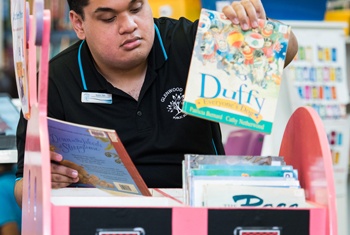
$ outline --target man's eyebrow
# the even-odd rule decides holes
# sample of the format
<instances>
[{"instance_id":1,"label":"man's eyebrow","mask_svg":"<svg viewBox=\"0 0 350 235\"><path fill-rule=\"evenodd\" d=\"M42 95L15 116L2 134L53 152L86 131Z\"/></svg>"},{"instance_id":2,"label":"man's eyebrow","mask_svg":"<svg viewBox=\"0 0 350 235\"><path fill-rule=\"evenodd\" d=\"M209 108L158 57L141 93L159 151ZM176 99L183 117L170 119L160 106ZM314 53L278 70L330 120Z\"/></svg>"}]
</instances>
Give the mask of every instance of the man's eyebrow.
<instances>
[{"instance_id":1,"label":"man's eyebrow","mask_svg":"<svg viewBox=\"0 0 350 235\"><path fill-rule=\"evenodd\" d=\"M116 11L114 9L106 7L101 7L97 8L94 12L94 13L107 12L116 13Z\"/></svg>"},{"instance_id":2,"label":"man's eyebrow","mask_svg":"<svg viewBox=\"0 0 350 235\"><path fill-rule=\"evenodd\" d=\"M108 7L99 7L93 12L95 13L104 12L108 12L115 13L117 12L113 9ZM129 6L130 5L131 5L141 0L130 0Z\"/></svg>"}]
</instances>

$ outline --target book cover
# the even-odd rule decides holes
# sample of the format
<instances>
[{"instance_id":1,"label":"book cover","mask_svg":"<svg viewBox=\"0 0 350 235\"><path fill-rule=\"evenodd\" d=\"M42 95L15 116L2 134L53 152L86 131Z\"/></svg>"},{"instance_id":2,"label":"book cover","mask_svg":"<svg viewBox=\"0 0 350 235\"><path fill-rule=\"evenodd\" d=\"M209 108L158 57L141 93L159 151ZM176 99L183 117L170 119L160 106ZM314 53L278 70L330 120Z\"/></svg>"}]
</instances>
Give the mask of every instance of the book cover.
<instances>
[{"instance_id":1,"label":"book cover","mask_svg":"<svg viewBox=\"0 0 350 235\"><path fill-rule=\"evenodd\" d=\"M18 94L19 99L21 103L22 112L25 118L29 120L30 113L29 94L29 90L27 66L28 59L27 52L27 43L29 31L28 26L29 23L27 17L29 17L27 12L26 1L18 0L11 0L11 20L13 53L13 57L15 70L15 76Z\"/></svg>"},{"instance_id":2,"label":"book cover","mask_svg":"<svg viewBox=\"0 0 350 235\"><path fill-rule=\"evenodd\" d=\"M94 187L113 192L117 192L125 194L129 194L149 196L151 195L146 185L141 177L124 147L115 130L99 128L95 127L75 124L51 118L48 118L48 125L50 148L51 151L61 154L63 157L61 164L77 170L79 175L79 182L74 186L81 187Z\"/></svg>"},{"instance_id":3,"label":"book cover","mask_svg":"<svg viewBox=\"0 0 350 235\"><path fill-rule=\"evenodd\" d=\"M185 163L187 164L186 169L192 169L197 168L201 165L224 165L228 166L241 165L260 165L281 166L285 166L286 164L282 156L260 156L226 155L212 155L190 154L185 154Z\"/></svg>"},{"instance_id":4,"label":"book cover","mask_svg":"<svg viewBox=\"0 0 350 235\"><path fill-rule=\"evenodd\" d=\"M293 170L293 166L291 165L272 166L270 165L228 165L220 164L216 165L208 164L200 164L197 169L221 169L234 170L232 171L239 170L255 170L260 171L258 170L268 171L287 170Z\"/></svg>"},{"instance_id":5,"label":"book cover","mask_svg":"<svg viewBox=\"0 0 350 235\"><path fill-rule=\"evenodd\" d=\"M234 170L227 168L225 169L195 169L191 170L191 175L196 176L232 176L253 177L261 176L274 177L285 177L298 179L298 177L297 170L293 169L294 170L266 170L260 169L262 170L256 169L238 169Z\"/></svg>"},{"instance_id":6,"label":"book cover","mask_svg":"<svg viewBox=\"0 0 350 235\"><path fill-rule=\"evenodd\" d=\"M198 169L202 166L215 165L214 167L222 165L226 165L227 167L234 166L241 166L245 165L249 166L253 166L257 165L262 166L262 165L269 166L285 166L286 164L282 156L246 156L224 155L210 155L190 154L186 154L183 163L183 182L184 200L186 204L189 204L191 189L192 186L190 178L192 174L191 171L194 169Z\"/></svg>"},{"instance_id":7,"label":"book cover","mask_svg":"<svg viewBox=\"0 0 350 235\"><path fill-rule=\"evenodd\" d=\"M248 186L282 188L300 188L300 182L294 178L278 177L268 177L264 176L260 177L259 176L255 177L228 176L193 176L193 175L189 177L190 184L190 188L188 194L188 199L187 203L192 206L203 206L202 199L203 195L203 191L206 185L216 185L219 187L227 188L230 184L232 187L241 186Z\"/></svg>"},{"instance_id":8,"label":"book cover","mask_svg":"<svg viewBox=\"0 0 350 235\"><path fill-rule=\"evenodd\" d=\"M290 188L268 187L238 186L240 185L222 185L208 184L203 187L203 206L214 207L306 207L305 193L303 188Z\"/></svg>"},{"instance_id":9,"label":"book cover","mask_svg":"<svg viewBox=\"0 0 350 235\"><path fill-rule=\"evenodd\" d=\"M273 21L259 20L259 28L244 31L237 25L233 25L223 14L212 10L202 9L199 21L184 98L182 111L187 114L202 118L264 133L270 134L274 120L288 43L290 31L290 26Z\"/></svg>"}]
</instances>

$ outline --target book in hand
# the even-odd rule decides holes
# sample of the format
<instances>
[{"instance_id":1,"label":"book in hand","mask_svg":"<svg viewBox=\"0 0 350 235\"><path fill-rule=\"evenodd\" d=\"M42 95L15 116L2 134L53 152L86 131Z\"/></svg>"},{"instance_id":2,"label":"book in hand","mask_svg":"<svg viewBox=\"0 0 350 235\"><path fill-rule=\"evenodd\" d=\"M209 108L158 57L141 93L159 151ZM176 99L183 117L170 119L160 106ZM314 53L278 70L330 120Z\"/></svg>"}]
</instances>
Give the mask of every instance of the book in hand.
<instances>
[{"instance_id":1,"label":"book in hand","mask_svg":"<svg viewBox=\"0 0 350 235\"><path fill-rule=\"evenodd\" d=\"M228 184L224 185L212 184L208 184L203 186L202 200L203 206L212 207L290 207L305 207L306 205L305 194L304 189L292 187L290 188L268 187L256 186L244 186Z\"/></svg>"},{"instance_id":2,"label":"book in hand","mask_svg":"<svg viewBox=\"0 0 350 235\"><path fill-rule=\"evenodd\" d=\"M236 126L268 134L271 132L275 115L290 32L290 26L278 22L267 20L260 20L258 28L243 31L239 25L234 25L220 12L202 9L200 16L184 97L182 111L187 114L209 120Z\"/></svg>"},{"instance_id":3,"label":"book in hand","mask_svg":"<svg viewBox=\"0 0 350 235\"><path fill-rule=\"evenodd\" d=\"M77 124L50 118L48 118L48 127L50 147L50 151L61 154L63 157L61 164L74 169L78 171L79 179L79 183L71 185L78 187L93 187L105 190L112 193L132 195L138 195L151 196L150 192L136 168L117 134L115 130Z\"/></svg>"}]
</instances>

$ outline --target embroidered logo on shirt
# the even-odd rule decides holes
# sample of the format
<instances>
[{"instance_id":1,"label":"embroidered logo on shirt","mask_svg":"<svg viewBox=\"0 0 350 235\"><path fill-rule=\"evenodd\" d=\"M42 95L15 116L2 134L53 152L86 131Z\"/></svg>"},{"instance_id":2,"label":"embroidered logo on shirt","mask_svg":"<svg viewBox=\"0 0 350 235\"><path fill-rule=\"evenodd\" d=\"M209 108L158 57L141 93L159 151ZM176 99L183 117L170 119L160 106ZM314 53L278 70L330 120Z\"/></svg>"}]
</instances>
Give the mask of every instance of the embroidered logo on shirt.
<instances>
[{"instance_id":1,"label":"embroidered logo on shirt","mask_svg":"<svg viewBox=\"0 0 350 235\"><path fill-rule=\"evenodd\" d=\"M183 90L183 88L179 87L175 87L177 88L172 88L165 92L162 97L161 100L162 103L166 102L168 103L167 107L167 111L174 114L172 118L177 120L183 118L188 115L182 113L181 108L182 110L182 105L184 97Z\"/></svg>"}]
</instances>

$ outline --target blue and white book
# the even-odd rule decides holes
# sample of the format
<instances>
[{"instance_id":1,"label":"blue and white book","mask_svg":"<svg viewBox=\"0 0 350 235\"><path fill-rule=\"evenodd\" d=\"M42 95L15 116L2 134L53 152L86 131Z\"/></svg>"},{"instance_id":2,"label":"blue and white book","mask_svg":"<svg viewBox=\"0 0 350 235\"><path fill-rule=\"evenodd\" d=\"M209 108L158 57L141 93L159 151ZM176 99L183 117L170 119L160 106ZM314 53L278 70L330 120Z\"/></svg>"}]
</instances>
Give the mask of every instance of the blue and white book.
<instances>
[{"instance_id":1,"label":"blue and white book","mask_svg":"<svg viewBox=\"0 0 350 235\"><path fill-rule=\"evenodd\" d=\"M191 175L196 176L231 176L252 177L285 177L298 179L297 169L296 171L295 169L289 170L271 170L249 169L237 169L233 170L228 168L223 168L225 169L192 169L190 173Z\"/></svg>"},{"instance_id":2,"label":"blue and white book","mask_svg":"<svg viewBox=\"0 0 350 235\"><path fill-rule=\"evenodd\" d=\"M202 199L205 185L216 185L220 188L221 187L225 188L229 185L233 186L254 186L264 188L262 187L285 188L300 188L300 184L299 181L293 178L277 177L248 177L226 176L190 176L189 179L190 185L189 194L189 198L188 202L190 206L203 206Z\"/></svg>"},{"instance_id":3,"label":"blue and white book","mask_svg":"<svg viewBox=\"0 0 350 235\"><path fill-rule=\"evenodd\" d=\"M305 193L304 189L292 187L293 188L267 187L244 186L229 184L224 185L212 184L203 185L202 202L202 206L213 207L289 207L287 208L295 207L306 207Z\"/></svg>"}]
</instances>

